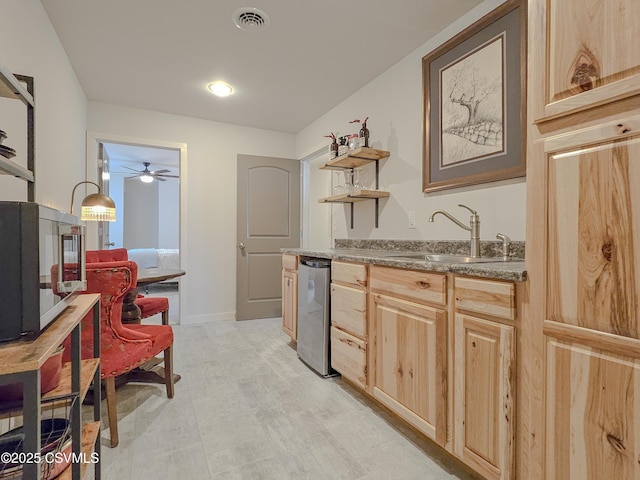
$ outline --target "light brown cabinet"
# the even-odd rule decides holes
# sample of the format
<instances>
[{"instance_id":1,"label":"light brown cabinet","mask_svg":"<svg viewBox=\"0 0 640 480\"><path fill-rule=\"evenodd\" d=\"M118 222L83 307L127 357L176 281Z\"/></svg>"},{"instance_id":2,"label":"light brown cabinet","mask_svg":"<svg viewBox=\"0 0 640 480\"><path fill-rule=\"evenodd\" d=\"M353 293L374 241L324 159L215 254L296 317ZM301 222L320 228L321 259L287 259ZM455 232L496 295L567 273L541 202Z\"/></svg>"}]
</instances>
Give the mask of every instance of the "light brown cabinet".
<instances>
[{"instance_id":1,"label":"light brown cabinet","mask_svg":"<svg viewBox=\"0 0 640 480\"><path fill-rule=\"evenodd\" d=\"M527 252L530 289L523 332L522 357L527 366L522 392L525 402L519 425L522 455L518 464L518 478L525 480L577 478L592 479L609 478L638 479L639 435L637 380L640 357L640 305L640 245L637 234L640 224L640 198L637 187L640 171L637 161L640 151L640 3L635 0L612 0L589 3L573 0L529 0L527 151Z\"/></svg>"},{"instance_id":2,"label":"light brown cabinet","mask_svg":"<svg viewBox=\"0 0 640 480\"><path fill-rule=\"evenodd\" d=\"M455 356L454 365L454 454L488 479L514 479L515 385L515 327L457 312L455 316L454 341Z\"/></svg>"},{"instance_id":3,"label":"light brown cabinet","mask_svg":"<svg viewBox=\"0 0 640 480\"><path fill-rule=\"evenodd\" d=\"M453 363L453 395L454 421L453 448L454 454L468 465L488 479L503 480L515 478L516 364L516 285L512 282L455 275L453 279L455 313L453 339L454 358Z\"/></svg>"},{"instance_id":4,"label":"light brown cabinet","mask_svg":"<svg viewBox=\"0 0 640 480\"><path fill-rule=\"evenodd\" d=\"M282 275L282 326L284 332L290 336L294 342L297 338L297 306L298 284L297 261L297 256L284 254L282 257L283 266Z\"/></svg>"},{"instance_id":5,"label":"light brown cabinet","mask_svg":"<svg viewBox=\"0 0 640 480\"><path fill-rule=\"evenodd\" d=\"M545 394L546 409L545 478L617 479L630 480L638 478L638 459L640 455L640 446L637 440L640 434L640 392L635 390L640 383L640 359L609 352L593 347L586 347L583 340L576 342L563 341L547 335L547 376Z\"/></svg>"},{"instance_id":6,"label":"light brown cabinet","mask_svg":"<svg viewBox=\"0 0 640 480\"><path fill-rule=\"evenodd\" d=\"M371 318L370 323L373 328L375 370L372 376L373 386L372 393L375 398L426 435L441 445L447 443L447 323L447 313L445 309L423 303L423 298L436 299L437 303L446 302L446 275L404 270L373 266L370 269L371 293Z\"/></svg>"},{"instance_id":7,"label":"light brown cabinet","mask_svg":"<svg viewBox=\"0 0 640 480\"><path fill-rule=\"evenodd\" d=\"M331 306L331 366L344 377L364 390L368 384L367 339L368 341L367 312L368 295L367 288L367 269L366 265L336 261L332 263Z\"/></svg>"},{"instance_id":8,"label":"light brown cabinet","mask_svg":"<svg viewBox=\"0 0 640 480\"><path fill-rule=\"evenodd\" d=\"M640 66L637 41L640 37L640 3L636 0L614 0L586 3L581 0L544 0L542 8L546 8L548 21L543 36L545 41L533 48L543 48L546 42L548 57L548 69L544 90L549 94L544 100L544 116L548 118L561 116L632 95L640 92Z\"/></svg>"}]
</instances>

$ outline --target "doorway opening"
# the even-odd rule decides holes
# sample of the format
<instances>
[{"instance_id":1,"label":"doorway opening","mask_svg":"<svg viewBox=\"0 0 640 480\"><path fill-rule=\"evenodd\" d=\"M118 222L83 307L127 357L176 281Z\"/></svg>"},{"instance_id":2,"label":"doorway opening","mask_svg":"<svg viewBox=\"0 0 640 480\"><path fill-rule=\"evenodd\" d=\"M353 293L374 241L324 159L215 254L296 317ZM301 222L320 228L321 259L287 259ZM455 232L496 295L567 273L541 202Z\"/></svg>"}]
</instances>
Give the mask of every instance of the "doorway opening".
<instances>
[{"instance_id":1,"label":"doorway opening","mask_svg":"<svg viewBox=\"0 0 640 480\"><path fill-rule=\"evenodd\" d=\"M183 199L186 191L186 145L152 140L134 139L109 135L102 135L89 132L88 136L87 177L93 172L103 191L115 200L117 211L117 222L101 222L94 233L94 243L88 234L89 245L96 249L125 248L129 251L129 259L137 263L139 269L152 268L166 268L186 270L186 258L180 246L186 244L186 219ZM185 288L186 278L150 285L141 294L169 298L169 321L174 324L179 323L185 312L182 292Z\"/></svg>"}]
</instances>

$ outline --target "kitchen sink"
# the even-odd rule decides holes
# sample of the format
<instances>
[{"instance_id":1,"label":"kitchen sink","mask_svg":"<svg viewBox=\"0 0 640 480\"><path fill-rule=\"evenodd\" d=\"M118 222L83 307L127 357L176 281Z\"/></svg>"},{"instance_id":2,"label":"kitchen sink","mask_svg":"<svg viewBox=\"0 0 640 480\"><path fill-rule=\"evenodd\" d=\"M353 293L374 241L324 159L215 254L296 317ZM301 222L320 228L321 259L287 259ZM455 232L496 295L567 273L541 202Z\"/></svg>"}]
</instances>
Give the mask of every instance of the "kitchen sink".
<instances>
[{"instance_id":1,"label":"kitchen sink","mask_svg":"<svg viewBox=\"0 0 640 480\"><path fill-rule=\"evenodd\" d=\"M395 254L386 256L386 258L398 259L409 260L427 260L427 254L425 253L404 253L402 254Z\"/></svg>"},{"instance_id":2,"label":"kitchen sink","mask_svg":"<svg viewBox=\"0 0 640 480\"><path fill-rule=\"evenodd\" d=\"M505 260L501 257L473 257L457 254L446 254L405 253L401 254L388 256L387 258L406 260L422 260L432 262L455 263L490 263L497 262L510 261L513 259Z\"/></svg>"},{"instance_id":3,"label":"kitchen sink","mask_svg":"<svg viewBox=\"0 0 640 480\"><path fill-rule=\"evenodd\" d=\"M472 257L463 255L451 254L431 254L426 256L426 260L434 262L461 263L483 263L496 262L503 261L501 257Z\"/></svg>"}]
</instances>

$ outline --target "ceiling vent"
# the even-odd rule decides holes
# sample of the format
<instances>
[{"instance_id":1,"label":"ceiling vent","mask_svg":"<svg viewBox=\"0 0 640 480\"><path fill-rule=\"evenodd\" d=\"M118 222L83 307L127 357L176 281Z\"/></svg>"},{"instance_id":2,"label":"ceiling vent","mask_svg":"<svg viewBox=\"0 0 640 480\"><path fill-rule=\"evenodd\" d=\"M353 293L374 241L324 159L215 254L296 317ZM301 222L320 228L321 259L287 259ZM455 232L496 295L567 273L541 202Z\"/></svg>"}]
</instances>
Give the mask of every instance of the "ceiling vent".
<instances>
[{"instance_id":1,"label":"ceiling vent","mask_svg":"<svg viewBox=\"0 0 640 480\"><path fill-rule=\"evenodd\" d=\"M242 30L253 31L261 30L268 27L270 22L267 14L257 8L249 7L244 7L235 11L233 15L233 20L235 25Z\"/></svg>"}]
</instances>

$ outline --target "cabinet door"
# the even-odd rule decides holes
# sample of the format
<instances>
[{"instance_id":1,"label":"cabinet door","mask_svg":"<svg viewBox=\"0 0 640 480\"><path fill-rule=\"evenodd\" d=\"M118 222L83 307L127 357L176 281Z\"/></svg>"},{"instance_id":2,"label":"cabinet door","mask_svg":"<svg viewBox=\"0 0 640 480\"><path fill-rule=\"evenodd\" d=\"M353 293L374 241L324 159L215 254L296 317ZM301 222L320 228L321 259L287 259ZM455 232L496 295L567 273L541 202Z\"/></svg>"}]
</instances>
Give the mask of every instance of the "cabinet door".
<instances>
[{"instance_id":1,"label":"cabinet door","mask_svg":"<svg viewBox=\"0 0 640 480\"><path fill-rule=\"evenodd\" d=\"M546 0L548 69L547 88L549 94L545 107L545 116L557 116L632 95L640 92L640 2L636 0L608 0L587 2L583 0Z\"/></svg>"},{"instance_id":2,"label":"cabinet door","mask_svg":"<svg viewBox=\"0 0 640 480\"><path fill-rule=\"evenodd\" d=\"M574 343L547 338L546 431L545 479L573 479L596 480L602 479L633 480L640 478L640 394L640 360L608 353Z\"/></svg>"},{"instance_id":3,"label":"cabinet door","mask_svg":"<svg viewBox=\"0 0 640 480\"><path fill-rule=\"evenodd\" d=\"M466 463L489 479L514 479L514 398L515 346L514 327L457 313L455 317L454 412L454 453Z\"/></svg>"},{"instance_id":4,"label":"cabinet door","mask_svg":"<svg viewBox=\"0 0 640 480\"><path fill-rule=\"evenodd\" d=\"M282 311L283 331L289 335L295 342L297 338L297 272L282 270Z\"/></svg>"},{"instance_id":5,"label":"cabinet door","mask_svg":"<svg viewBox=\"0 0 640 480\"><path fill-rule=\"evenodd\" d=\"M549 233L548 260L547 318L558 322L640 340L640 301L640 188L640 135L617 138L612 134L623 130L638 131L640 120L639 116L630 122L622 121L545 141L551 148L549 155L549 205L548 228Z\"/></svg>"},{"instance_id":6,"label":"cabinet door","mask_svg":"<svg viewBox=\"0 0 640 480\"><path fill-rule=\"evenodd\" d=\"M446 396L447 392L447 317L445 311L381 295L374 295L373 308L375 335L375 373L373 395L380 401L419 430L443 446L446 442L447 438L446 426L447 422Z\"/></svg>"}]
</instances>

